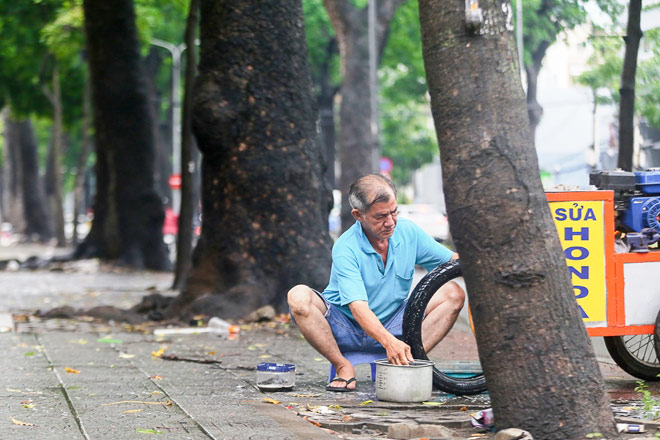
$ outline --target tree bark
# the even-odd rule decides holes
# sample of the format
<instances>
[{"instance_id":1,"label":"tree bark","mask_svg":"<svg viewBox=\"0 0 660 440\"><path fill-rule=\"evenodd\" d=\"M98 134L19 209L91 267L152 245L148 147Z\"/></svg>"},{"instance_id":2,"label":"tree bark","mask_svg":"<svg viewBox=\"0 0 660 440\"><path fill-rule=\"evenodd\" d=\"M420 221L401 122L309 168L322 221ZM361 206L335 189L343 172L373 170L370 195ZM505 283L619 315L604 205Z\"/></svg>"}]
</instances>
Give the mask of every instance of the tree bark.
<instances>
[{"instance_id":1,"label":"tree bark","mask_svg":"<svg viewBox=\"0 0 660 440\"><path fill-rule=\"evenodd\" d=\"M337 39L333 37L328 43L325 53L325 57L320 69L318 81L318 92L316 98L319 116L319 125L323 150L325 154L323 164L326 183L329 188L335 188L336 183L335 172L336 148L336 137L335 120L334 103L338 88L331 84L331 60L338 52Z\"/></svg>"},{"instance_id":2,"label":"tree bark","mask_svg":"<svg viewBox=\"0 0 660 440\"><path fill-rule=\"evenodd\" d=\"M532 64L524 66L527 78L527 96L526 94L527 108L532 142L535 146L535 133L543 114L543 108L539 103L537 99L538 85L538 76L542 66L542 62L550 42L544 40L532 54Z\"/></svg>"},{"instance_id":3,"label":"tree bark","mask_svg":"<svg viewBox=\"0 0 660 440\"><path fill-rule=\"evenodd\" d=\"M241 316L264 304L272 304L284 311L286 291L298 282L322 289L328 281L330 264L330 240L327 227L326 190L321 172L321 152L315 129L315 111L312 101L300 0L265 2L258 0L229 0L222 2L201 2L201 58L195 87L193 110L193 128L202 156L202 189L203 219L201 236L193 256L193 269L184 289L171 309L171 314L203 313L224 316Z\"/></svg>"},{"instance_id":4,"label":"tree bark","mask_svg":"<svg viewBox=\"0 0 660 440\"><path fill-rule=\"evenodd\" d=\"M624 38L625 44L625 52L621 79L620 96L619 127L619 150L617 167L623 170L632 171L633 166L635 97L635 82L639 44L642 34L640 22L641 18L641 0L630 0L628 10L628 19L626 35Z\"/></svg>"},{"instance_id":5,"label":"tree bark","mask_svg":"<svg viewBox=\"0 0 660 440\"><path fill-rule=\"evenodd\" d=\"M11 118L9 108L5 108L2 112L4 129L3 158L3 221L9 222L12 226L14 232L23 232L25 228L24 208L23 207L22 166L21 149L19 137L18 122Z\"/></svg>"},{"instance_id":6,"label":"tree bark","mask_svg":"<svg viewBox=\"0 0 660 440\"><path fill-rule=\"evenodd\" d=\"M161 199L155 188L154 175L154 140L145 84L143 66L141 62L132 0L109 2L102 0L85 0L83 3L87 49L91 79L97 159L96 165L97 187L92 228L85 240L77 249L76 256L93 256L111 260L130 267L163 270L171 268L162 234L164 211Z\"/></svg>"},{"instance_id":7,"label":"tree bark","mask_svg":"<svg viewBox=\"0 0 660 440\"><path fill-rule=\"evenodd\" d=\"M39 174L38 146L33 127L29 120L25 120L18 123L16 127L18 132L21 154L23 201L25 224L24 233L27 239L33 241L46 242L53 238L53 233L46 208L46 198L44 193L43 182Z\"/></svg>"},{"instance_id":8,"label":"tree bark","mask_svg":"<svg viewBox=\"0 0 660 440\"><path fill-rule=\"evenodd\" d=\"M192 120L193 88L196 72L197 61L195 43L199 18L199 0L191 0L190 4L185 33L185 41L187 49L185 53L186 61L184 88L184 98L182 111L181 150L181 202L178 220L178 229L176 251L175 278L173 284L173 289L181 289L190 270L192 252L194 205L197 201L194 197L194 181L197 164L193 159L194 139L192 131Z\"/></svg>"},{"instance_id":9,"label":"tree bark","mask_svg":"<svg viewBox=\"0 0 660 440\"><path fill-rule=\"evenodd\" d=\"M81 150L77 161L76 172L74 180L74 196L73 219L73 232L72 243L76 246L79 242L78 236L79 234L79 216L83 210L82 208L83 200L84 182L87 169L87 162L89 157L89 153L92 148L92 142L90 132L92 116L91 103L91 86L89 78L87 78L84 87L83 105Z\"/></svg>"},{"instance_id":10,"label":"tree bark","mask_svg":"<svg viewBox=\"0 0 660 440\"><path fill-rule=\"evenodd\" d=\"M143 60L146 74L145 78L150 112L153 123L152 126L154 141L154 165L154 177L156 188L159 194L167 198L171 205L172 197L172 191L168 182L169 175L171 174L171 162L172 146L168 136L172 133L171 126L171 121L169 118L164 131L168 134L165 138L162 136L163 132L159 118L159 114L162 103L162 97L156 85L158 75L162 66L162 57L160 54L162 50L152 45L149 52Z\"/></svg>"},{"instance_id":11,"label":"tree bark","mask_svg":"<svg viewBox=\"0 0 660 440\"><path fill-rule=\"evenodd\" d=\"M44 92L48 98L53 108L53 118L51 136L51 140L47 154L45 179L46 183L46 196L48 203L50 214L52 220L58 247L62 247L66 245L62 193L61 158L63 147L63 118L62 98L60 89L59 70L56 62L52 74L52 89L50 90L44 87Z\"/></svg>"},{"instance_id":12,"label":"tree bark","mask_svg":"<svg viewBox=\"0 0 660 440\"><path fill-rule=\"evenodd\" d=\"M339 151L341 170L339 187L343 195L347 194L351 183L362 175L378 171L378 160L380 153L378 134L372 136L371 125L372 112L369 80L368 7L358 9L348 0L323 0L336 34L339 46L342 76L340 117ZM390 22L396 10L405 0L378 0L376 16L376 41L379 61L387 40ZM342 230L348 229L354 222L348 201L343 199L341 211Z\"/></svg>"},{"instance_id":13,"label":"tree bark","mask_svg":"<svg viewBox=\"0 0 660 440\"><path fill-rule=\"evenodd\" d=\"M479 1L486 20L477 35L465 32L465 4L463 0L420 0L423 50L433 112L441 154L445 194L452 235L463 264L481 362L487 381L498 429L514 427L529 430L534 438L551 439L582 438L589 433L600 432L607 438L615 438L614 421L601 375L574 298L562 251L540 180L536 154L531 142L525 100L519 77L514 39L507 25L506 4L499 0Z\"/></svg>"}]
</instances>

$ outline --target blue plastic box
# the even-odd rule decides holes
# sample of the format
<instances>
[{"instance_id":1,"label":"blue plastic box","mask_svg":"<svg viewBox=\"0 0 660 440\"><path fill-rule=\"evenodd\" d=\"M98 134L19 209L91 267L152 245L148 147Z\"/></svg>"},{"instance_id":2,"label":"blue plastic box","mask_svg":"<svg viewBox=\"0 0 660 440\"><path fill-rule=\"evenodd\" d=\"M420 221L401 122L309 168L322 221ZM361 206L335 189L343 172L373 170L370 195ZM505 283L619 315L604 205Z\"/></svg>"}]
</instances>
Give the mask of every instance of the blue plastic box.
<instances>
[{"instance_id":1,"label":"blue plastic box","mask_svg":"<svg viewBox=\"0 0 660 440\"><path fill-rule=\"evenodd\" d=\"M647 194L660 194L660 171L639 171L634 173L635 175L636 185L641 192Z\"/></svg>"}]
</instances>

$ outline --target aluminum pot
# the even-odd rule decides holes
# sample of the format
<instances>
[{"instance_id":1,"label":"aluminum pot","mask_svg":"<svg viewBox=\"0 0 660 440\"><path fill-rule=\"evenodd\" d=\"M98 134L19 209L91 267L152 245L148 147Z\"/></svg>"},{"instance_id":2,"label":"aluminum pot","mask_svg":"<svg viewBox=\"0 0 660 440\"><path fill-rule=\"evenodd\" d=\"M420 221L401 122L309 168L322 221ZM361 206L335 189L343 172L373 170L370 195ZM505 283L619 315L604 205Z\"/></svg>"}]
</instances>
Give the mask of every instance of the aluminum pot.
<instances>
[{"instance_id":1,"label":"aluminum pot","mask_svg":"<svg viewBox=\"0 0 660 440\"><path fill-rule=\"evenodd\" d=\"M393 365L387 359L375 360L376 366L376 395L379 400L397 402L420 402L430 400L432 393L433 371L434 362L426 360L416 360L408 365Z\"/></svg>"}]
</instances>

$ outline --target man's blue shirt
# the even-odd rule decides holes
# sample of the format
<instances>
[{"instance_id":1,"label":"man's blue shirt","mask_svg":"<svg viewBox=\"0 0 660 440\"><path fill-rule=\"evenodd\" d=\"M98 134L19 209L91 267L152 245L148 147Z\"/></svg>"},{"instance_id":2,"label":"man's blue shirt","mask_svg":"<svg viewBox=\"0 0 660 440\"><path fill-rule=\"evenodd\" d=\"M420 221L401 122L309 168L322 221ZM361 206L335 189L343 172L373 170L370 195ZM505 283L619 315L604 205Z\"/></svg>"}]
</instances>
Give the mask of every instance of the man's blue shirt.
<instances>
[{"instance_id":1,"label":"man's blue shirt","mask_svg":"<svg viewBox=\"0 0 660 440\"><path fill-rule=\"evenodd\" d=\"M367 301L370 308L382 323L386 321L400 306L409 294L416 264L424 266L429 271L440 264L450 260L454 253L437 242L414 223L405 219L399 219L393 234L389 239L387 261L384 268L382 257L375 251L364 232L359 221L338 238L332 249L332 266L329 284L322 294L330 303L336 306L350 318L354 319L347 305L354 301Z\"/></svg>"}]
</instances>

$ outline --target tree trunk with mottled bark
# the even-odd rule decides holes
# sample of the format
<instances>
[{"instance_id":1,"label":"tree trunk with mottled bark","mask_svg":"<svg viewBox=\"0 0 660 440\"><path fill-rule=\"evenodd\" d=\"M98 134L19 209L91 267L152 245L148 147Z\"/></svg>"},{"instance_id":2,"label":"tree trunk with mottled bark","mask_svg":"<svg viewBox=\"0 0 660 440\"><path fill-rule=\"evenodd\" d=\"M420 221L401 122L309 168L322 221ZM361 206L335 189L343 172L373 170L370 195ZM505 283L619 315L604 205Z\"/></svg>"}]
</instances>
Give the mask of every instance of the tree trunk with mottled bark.
<instances>
[{"instance_id":1,"label":"tree trunk with mottled bark","mask_svg":"<svg viewBox=\"0 0 660 440\"><path fill-rule=\"evenodd\" d=\"M606 439L616 437L613 417L599 368L579 313L557 234L541 184L536 154L531 142L524 96L520 81L515 45L506 11L511 11L507 1L489 0L478 2L487 20L478 34L465 32L465 0L420 0L423 51L436 129L441 152L443 179L451 233L461 258L468 290L481 362L486 378L498 429L514 427L528 430L536 438L547 440L584 438L587 433L601 432Z\"/></svg>"},{"instance_id":2,"label":"tree trunk with mottled bark","mask_svg":"<svg viewBox=\"0 0 660 440\"><path fill-rule=\"evenodd\" d=\"M196 175L197 165L192 151L196 148L192 131L192 119L193 87L196 73L197 59L195 46L199 17L199 0L191 0L189 8L185 33L185 42L188 49L185 53L186 61L184 88L184 96L182 112L181 149L181 202L178 220L178 228L176 248L175 278L173 284L173 289L181 289L190 270L193 244L193 218L197 201L194 197L194 179Z\"/></svg>"},{"instance_id":3,"label":"tree trunk with mottled bark","mask_svg":"<svg viewBox=\"0 0 660 440\"><path fill-rule=\"evenodd\" d=\"M630 0L628 8L628 20L625 41L625 52L621 79L620 94L619 129L619 150L617 167L627 171L632 171L633 165L634 143L635 86L638 50L642 34L640 22L641 18L641 0Z\"/></svg>"},{"instance_id":4,"label":"tree trunk with mottled bark","mask_svg":"<svg viewBox=\"0 0 660 440\"><path fill-rule=\"evenodd\" d=\"M63 115L62 98L60 89L59 74L59 70L57 64L54 65L52 75L52 89L48 89L44 86L44 92L48 98L53 108L53 118L51 134L51 140L47 154L45 180L46 196L57 242L57 246L62 247L66 245L62 192L61 159L64 135L63 130Z\"/></svg>"},{"instance_id":5,"label":"tree trunk with mottled bark","mask_svg":"<svg viewBox=\"0 0 660 440\"><path fill-rule=\"evenodd\" d=\"M536 51L531 54L533 64L524 66L527 78L527 95L526 93L527 109L532 143L535 144L535 133L543 114L543 108L539 103L537 99L538 87L538 78L542 65L543 58L550 43L546 41L540 44Z\"/></svg>"},{"instance_id":6,"label":"tree trunk with mottled bark","mask_svg":"<svg viewBox=\"0 0 660 440\"><path fill-rule=\"evenodd\" d=\"M101 0L84 0L85 28L91 83L97 158L96 167L97 186L92 228L85 240L77 249L76 256L98 257L131 267L163 270L171 268L162 234L164 210L161 198L155 189L154 174L154 139L140 54L132 0L119 0L112 2Z\"/></svg>"},{"instance_id":7,"label":"tree trunk with mottled bark","mask_svg":"<svg viewBox=\"0 0 660 440\"><path fill-rule=\"evenodd\" d=\"M10 111L7 106L2 110L3 124L3 147L2 151L3 159L3 211L2 213L4 222L9 222L15 232L22 232L25 228L24 210L23 207L22 166L21 149L19 139L18 121L13 120L10 115Z\"/></svg>"},{"instance_id":8,"label":"tree trunk with mottled bark","mask_svg":"<svg viewBox=\"0 0 660 440\"><path fill-rule=\"evenodd\" d=\"M342 77L340 113L339 153L341 172L339 188L345 197L352 182L362 175L378 171L378 162L380 151L378 133L372 133L371 124L372 119L371 96L369 78L368 7L356 8L350 0L324 0L324 4L336 34L339 45ZM405 0L378 0L376 15L376 36L377 58L379 61L388 37L390 23L396 10ZM341 213L342 229L347 230L354 222L348 202L344 199L342 203Z\"/></svg>"},{"instance_id":9,"label":"tree trunk with mottled bark","mask_svg":"<svg viewBox=\"0 0 660 440\"><path fill-rule=\"evenodd\" d=\"M300 0L265 2L258 0L230 0L222 2L201 2L201 57L194 95L193 128L202 157L202 187L203 219L201 236L193 256L193 267L184 289L169 312L181 316L190 312L239 317L262 305L272 304L283 310L288 289L300 282L323 290L329 278L331 243L327 227L326 189L321 171L321 152L315 128L315 111L311 97L311 84L307 61Z\"/></svg>"},{"instance_id":10,"label":"tree trunk with mottled bark","mask_svg":"<svg viewBox=\"0 0 660 440\"><path fill-rule=\"evenodd\" d=\"M47 242L53 238L53 231L46 207L46 198L43 186L43 181L40 176L39 171L38 146L33 127L29 120L24 120L17 124L21 156L23 199L23 213L25 220L25 228L24 233L27 239L31 241Z\"/></svg>"}]
</instances>

